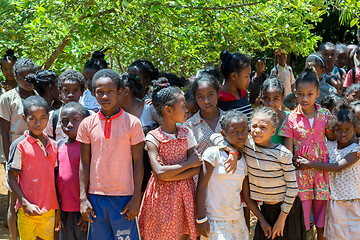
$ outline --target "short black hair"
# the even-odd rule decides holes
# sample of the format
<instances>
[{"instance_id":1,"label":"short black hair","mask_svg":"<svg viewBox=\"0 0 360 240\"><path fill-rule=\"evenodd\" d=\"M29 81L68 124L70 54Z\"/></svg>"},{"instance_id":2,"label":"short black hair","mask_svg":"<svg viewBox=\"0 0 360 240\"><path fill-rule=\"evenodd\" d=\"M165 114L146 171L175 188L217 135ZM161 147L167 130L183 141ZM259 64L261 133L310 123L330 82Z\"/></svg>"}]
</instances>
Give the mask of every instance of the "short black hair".
<instances>
[{"instance_id":1,"label":"short black hair","mask_svg":"<svg viewBox=\"0 0 360 240\"><path fill-rule=\"evenodd\" d=\"M124 86L124 87L128 87L129 89L135 97L140 98L142 98L142 91L144 87L143 87L140 79L137 75L126 73L124 73L120 75L121 81L123 82Z\"/></svg>"},{"instance_id":2,"label":"short black hair","mask_svg":"<svg viewBox=\"0 0 360 240\"><path fill-rule=\"evenodd\" d=\"M321 102L321 107L328 109L332 109L334 107L339 103L342 103L343 101L343 99L339 96L335 94L331 94L326 96L325 97Z\"/></svg>"},{"instance_id":3,"label":"short black hair","mask_svg":"<svg viewBox=\"0 0 360 240\"><path fill-rule=\"evenodd\" d=\"M184 77L180 77L173 73L164 72L160 72L159 77L159 78L162 77L166 78L169 82L171 86L176 86L180 88L184 87L189 84L189 80Z\"/></svg>"},{"instance_id":4,"label":"short black hair","mask_svg":"<svg viewBox=\"0 0 360 240\"><path fill-rule=\"evenodd\" d=\"M16 62L13 67L14 72L15 76L18 76L21 72L28 71L36 72L37 68L34 63L31 59L23 58L17 61Z\"/></svg>"},{"instance_id":5,"label":"short black hair","mask_svg":"<svg viewBox=\"0 0 360 240\"><path fill-rule=\"evenodd\" d=\"M318 53L313 53L311 54L307 57L305 62L307 62L305 63L311 62L315 63L323 68L326 68L327 66L326 62L322 55Z\"/></svg>"},{"instance_id":6,"label":"short black hair","mask_svg":"<svg viewBox=\"0 0 360 240\"><path fill-rule=\"evenodd\" d=\"M82 91L85 89L85 79L83 75L79 72L75 70L70 69L63 72L59 77L59 89L61 90L63 86L63 84L66 80L75 81L79 83Z\"/></svg>"},{"instance_id":7,"label":"short black hair","mask_svg":"<svg viewBox=\"0 0 360 240\"><path fill-rule=\"evenodd\" d=\"M295 82L295 89L301 83L305 82L309 82L314 83L318 90L319 88L319 80L315 72L314 68L310 67L306 67L304 70L304 72L299 75Z\"/></svg>"},{"instance_id":8,"label":"short black hair","mask_svg":"<svg viewBox=\"0 0 360 240\"><path fill-rule=\"evenodd\" d=\"M117 90L126 88L125 87L124 83L122 80L119 74L115 70L109 69L102 69L95 73L92 80L92 86L95 91L96 83L96 81L100 78L104 77L105 78L110 78L117 86Z\"/></svg>"},{"instance_id":9,"label":"short black hair","mask_svg":"<svg viewBox=\"0 0 360 240\"><path fill-rule=\"evenodd\" d=\"M226 131L226 130L228 123L234 120L243 119L247 125L248 127L247 117L245 114L238 110L234 109L229 111L228 111L224 113L221 117L219 122L220 122L221 129L224 131Z\"/></svg>"},{"instance_id":10,"label":"short black hair","mask_svg":"<svg viewBox=\"0 0 360 240\"><path fill-rule=\"evenodd\" d=\"M154 67L154 66L150 61L141 59L139 60L134 61L136 62L131 63L128 69L128 71L135 68L137 69L152 80L155 80L159 78L159 73L158 69Z\"/></svg>"},{"instance_id":11,"label":"short black hair","mask_svg":"<svg viewBox=\"0 0 360 240\"><path fill-rule=\"evenodd\" d=\"M355 128L356 122L356 118L351 107L346 103L341 103L337 105L333 111L333 117L331 121L331 126L333 127L335 124L345 122L351 122L354 126Z\"/></svg>"},{"instance_id":12,"label":"short black hair","mask_svg":"<svg viewBox=\"0 0 360 240\"><path fill-rule=\"evenodd\" d=\"M23 103L23 107L24 115L27 116L28 116L29 111L30 107L41 107L45 108L46 112L49 113L49 108L48 104L45 99L39 96L35 95L33 96L31 96L25 99Z\"/></svg>"},{"instance_id":13,"label":"short black hair","mask_svg":"<svg viewBox=\"0 0 360 240\"><path fill-rule=\"evenodd\" d=\"M201 84L206 83L213 87L216 91L218 94L220 87L220 85L218 81L213 77L209 75L201 75L201 76L196 78L192 84L192 89L194 97L198 88Z\"/></svg>"},{"instance_id":14,"label":"short black hair","mask_svg":"<svg viewBox=\"0 0 360 240\"><path fill-rule=\"evenodd\" d=\"M266 91L271 88L279 90L282 94L284 97L285 93L285 90L283 82L279 80L276 76L270 76L269 78L264 81L260 88L260 93L264 93L262 92Z\"/></svg>"},{"instance_id":15,"label":"short black hair","mask_svg":"<svg viewBox=\"0 0 360 240\"><path fill-rule=\"evenodd\" d=\"M322 53L326 48L331 47L335 49L336 51L335 46L333 43L329 42L325 42L321 44L319 48L319 49Z\"/></svg>"},{"instance_id":16,"label":"short black hair","mask_svg":"<svg viewBox=\"0 0 360 240\"><path fill-rule=\"evenodd\" d=\"M345 94L346 96L354 92L359 92L360 90L360 84L358 83L354 84L351 85L351 86L347 88Z\"/></svg>"},{"instance_id":17,"label":"short black hair","mask_svg":"<svg viewBox=\"0 0 360 240\"><path fill-rule=\"evenodd\" d=\"M57 82L58 77L56 73L54 71L50 70L41 70L39 71L38 71L34 74L29 74L25 79L26 82L34 84L34 87L38 94L41 96L45 95L48 86L49 87L51 85L57 86L58 80Z\"/></svg>"},{"instance_id":18,"label":"short black hair","mask_svg":"<svg viewBox=\"0 0 360 240\"><path fill-rule=\"evenodd\" d=\"M70 102L66 104L61 108L60 117L61 119L61 115L64 110L73 109L74 109L79 113L85 118L85 117L89 116L89 111L87 111L85 107L79 103L77 102Z\"/></svg>"}]
</instances>

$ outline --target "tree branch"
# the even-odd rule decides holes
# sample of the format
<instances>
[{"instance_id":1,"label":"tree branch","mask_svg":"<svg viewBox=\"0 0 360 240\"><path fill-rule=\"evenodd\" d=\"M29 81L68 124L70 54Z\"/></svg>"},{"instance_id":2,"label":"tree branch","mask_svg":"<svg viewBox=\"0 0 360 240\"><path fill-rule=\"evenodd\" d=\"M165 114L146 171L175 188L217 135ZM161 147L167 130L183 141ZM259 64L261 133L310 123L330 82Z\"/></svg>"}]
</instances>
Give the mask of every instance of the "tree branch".
<instances>
[{"instance_id":1,"label":"tree branch","mask_svg":"<svg viewBox=\"0 0 360 240\"><path fill-rule=\"evenodd\" d=\"M227 10L237 8L241 8L243 7L255 5L267 2L270 0L263 0L265 1L260 1L251 3L247 3L236 5L222 6L212 7L194 6L181 5L182 8L191 9L210 10ZM162 4L158 2L155 2L146 4L143 5L148 6L158 5L171 8L177 8L179 7L174 5L168 4Z\"/></svg>"}]
</instances>

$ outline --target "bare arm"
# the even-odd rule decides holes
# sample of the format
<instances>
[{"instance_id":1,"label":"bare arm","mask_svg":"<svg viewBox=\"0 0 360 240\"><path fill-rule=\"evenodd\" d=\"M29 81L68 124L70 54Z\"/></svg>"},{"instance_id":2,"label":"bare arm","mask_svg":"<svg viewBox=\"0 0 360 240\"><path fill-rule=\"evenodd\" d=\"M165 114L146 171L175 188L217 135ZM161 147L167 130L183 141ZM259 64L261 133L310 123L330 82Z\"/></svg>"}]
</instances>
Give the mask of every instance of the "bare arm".
<instances>
[{"instance_id":1,"label":"bare arm","mask_svg":"<svg viewBox=\"0 0 360 240\"><path fill-rule=\"evenodd\" d=\"M2 145L6 159L8 162L9 155L9 151L11 143L10 140L10 133L9 135L10 127L10 122L2 118L0 118L0 125L2 137L3 143L2 142L3 146Z\"/></svg>"},{"instance_id":2,"label":"bare arm","mask_svg":"<svg viewBox=\"0 0 360 240\"><path fill-rule=\"evenodd\" d=\"M164 181L175 181L184 180L199 174L200 172L200 167L193 167L195 168L190 168L170 178L166 179L161 179Z\"/></svg>"},{"instance_id":3,"label":"bare arm","mask_svg":"<svg viewBox=\"0 0 360 240\"><path fill-rule=\"evenodd\" d=\"M292 138L284 137L284 146L291 151L292 154L294 154L293 147L293 140Z\"/></svg>"}]
</instances>

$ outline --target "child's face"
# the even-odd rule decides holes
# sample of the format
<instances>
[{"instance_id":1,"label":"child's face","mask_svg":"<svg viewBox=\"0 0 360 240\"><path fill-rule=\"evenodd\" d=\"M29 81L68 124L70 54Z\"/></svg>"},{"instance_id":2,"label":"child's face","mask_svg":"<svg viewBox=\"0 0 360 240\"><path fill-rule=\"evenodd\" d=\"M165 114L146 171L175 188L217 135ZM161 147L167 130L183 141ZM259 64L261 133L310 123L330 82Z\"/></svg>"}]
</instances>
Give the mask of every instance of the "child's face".
<instances>
[{"instance_id":1,"label":"child's face","mask_svg":"<svg viewBox=\"0 0 360 240\"><path fill-rule=\"evenodd\" d=\"M261 146L266 146L271 142L271 138L275 133L276 129L272 122L270 118L267 114L259 113L253 117L253 118L251 122L251 134L256 144L260 145Z\"/></svg>"},{"instance_id":2,"label":"child's face","mask_svg":"<svg viewBox=\"0 0 360 240\"><path fill-rule=\"evenodd\" d=\"M171 108L170 110L171 118L175 121L179 123L184 123L186 120L186 115L187 111L188 111L186 107L185 98L183 94L179 93L175 94L177 100L176 101L173 107L169 107Z\"/></svg>"},{"instance_id":3,"label":"child's face","mask_svg":"<svg viewBox=\"0 0 360 240\"><path fill-rule=\"evenodd\" d=\"M76 137L78 128L81 122L85 117L74 108L69 108L61 111L61 119L60 124L61 122L61 127L64 133L68 136L70 140L74 140Z\"/></svg>"},{"instance_id":4,"label":"child's face","mask_svg":"<svg viewBox=\"0 0 360 240\"><path fill-rule=\"evenodd\" d=\"M303 110L308 110L314 107L315 102L317 97L319 97L320 93L320 91L313 82L300 82L296 87L295 94L297 98L297 100L299 104Z\"/></svg>"},{"instance_id":5,"label":"child's face","mask_svg":"<svg viewBox=\"0 0 360 240\"><path fill-rule=\"evenodd\" d=\"M227 124L226 126L226 130L221 130L221 133L229 143L237 149L242 148L244 145L247 139L248 135L248 129L247 122L245 119L241 118L236 118L238 119L230 119Z\"/></svg>"},{"instance_id":6,"label":"child's face","mask_svg":"<svg viewBox=\"0 0 360 240\"><path fill-rule=\"evenodd\" d=\"M196 101L202 112L212 112L217 109L218 95L218 94L215 88L210 84L205 82L199 85L196 91L195 96Z\"/></svg>"},{"instance_id":7,"label":"child's face","mask_svg":"<svg viewBox=\"0 0 360 240\"><path fill-rule=\"evenodd\" d=\"M31 92L33 89L34 85L31 83L27 83L25 80L25 78L31 73L35 73L31 70L26 70L21 72L16 76L16 80L17 82L19 87L24 90L28 92Z\"/></svg>"},{"instance_id":8,"label":"child's face","mask_svg":"<svg viewBox=\"0 0 360 240\"><path fill-rule=\"evenodd\" d=\"M356 135L359 136L360 136L360 106L356 106L355 110L354 111L357 121L356 128Z\"/></svg>"},{"instance_id":9,"label":"child's face","mask_svg":"<svg viewBox=\"0 0 360 240\"><path fill-rule=\"evenodd\" d=\"M242 90L246 89L249 85L250 82L251 66L248 66L242 69L242 70L238 72L234 72L234 75L235 85L237 89L242 89Z\"/></svg>"},{"instance_id":10,"label":"child's face","mask_svg":"<svg viewBox=\"0 0 360 240\"><path fill-rule=\"evenodd\" d=\"M258 60L255 65L256 71L259 72L263 72L265 69L265 65L264 61L260 60Z\"/></svg>"},{"instance_id":11,"label":"child's face","mask_svg":"<svg viewBox=\"0 0 360 240\"><path fill-rule=\"evenodd\" d=\"M284 53L282 53L277 56L277 61L279 65L284 67L286 63L287 59L287 55Z\"/></svg>"},{"instance_id":12,"label":"child's face","mask_svg":"<svg viewBox=\"0 0 360 240\"><path fill-rule=\"evenodd\" d=\"M28 129L31 134L32 135L37 138L41 136L42 136L43 131L46 127L48 122L49 116L49 115L44 107L38 106L32 106L30 107L29 107L27 116L23 115L23 118L26 120Z\"/></svg>"},{"instance_id":13,"label":"child's face","mask_svg":"<svg viewBox=\"0 0 360 240\"><path fill-rule=\"evenodd\" d=\"M349 53L346 51L342 51L337 54L336 63L336 65L341 68L345 66L347 66L348 61L349 57Z\"/></svg>"},{"instance_id":14,"label":"child's face","mask_svg":"<svg viewBox=\"0 0 360 240\"><path fill-rule=\"evenodd\" d=\"M278 112L281 106L283 99L284 101L284 96L280 90L275 88L271 88L264 90L261 95L262 102L264 106L272 108L275 112Z\"/></svg>"},{"instance_id":15,"label":"child's face","mask_svg":"<svg viewBox=\"0 0 360 240\"><path fill-rule=\"evenodd\" d=\"M78 102L80 98L83 94L83 90L81 89L81 85L79 82L71 80L66 80L62 83L62 87L60 91L61 97L62 100L64 104L66 104L70 102Z\"/></svg>"},{"instance_id":16,"label":"child's face","mask_svg":"<svg viewBox=\"0 0 360 240\"><path fill-rule=\"evenodd\" d=\"M93 94L92 83L92 79L95 74L97 71L93 69L84 69L84 77L86 81L86 83L87 89L89 89Z\"/></svg>"},{"instance_id":17,"label":"child's face","mask_svg":"<svg viewBox=\"0 0 360 240\"><path fill-rule=\"evenodd\" d=\"M360 100L360 91L356 91L358 92L351 92L350 94L346 95L346 97L350 103L356 101Z\"/></svg>"},{"instance_id":18,"label":"child's face","mask_svg":"<svg viewBox=\"0 0 360 240\"><path fill-rule=\"evenodd\" d=\"M187 119L191 118L194 114L198 112L200 109L195 100L190 100L192 101L186 101L186 109L187 107L186 119Z\"/></svg>"},{"instance_id":19,"label":"child's face","mask_svg":"<svg viewBox=\"0 0 360 240\"><path fill-rule=\"evenodd\" d=\"M340 144L345 144L349 142L353 138L355 130L353 123L349 121L345 121L347 122L337 122L334 126L334 131L335 137Z\"/></svg>"},{"instance_id":20,"label":"child's face","mask_svg":"<svg viewBox=\"0 0 360 240\"><path fill-rule=\"evenodd\" d=\"M339 96L343 96L343 89L344 91L343 85L341 81L334 80L332 86L334 86L337 90L337 92Z\"/></svg>"},{"instance_id":21,"label":"child's face","mask_svg":"<svg viewBox=\"0 0 360 240\"><path fill-rule=\"evenodd\" d=\"M335 64L336 58L336 52L335 48L330 46L329 48L329 46L327 47L322 51L322 55L326 62L327 66L333 66Z\"/></svg>"},{"instance_id":22,"label":"child's face","mask_svg":"<svg viewBox=\"0 0 360 240\"><path fill-rule=\"evenodd\" d=\"M15 79L13 68L13 66L15 63L16 62L5 60L1 60L1 70L6 80L10 81L14 81Z\"/></svg>"},{"instance_id":23,"label":"child's face","mask_svg":"<svg viewBox=\"0 0 360 240\"><path fill-rule=\"evenodd\" d=\"M322 66L315 62L306 62L305 65L307 67L314 67L316 72L317 78L318 76L319 82L322 78L322 75L325 73L326 69Z\"/></svg>"},{"instance_id":24,"label":"child's face","mask_svg":"<svg viewBox=\"0 0 360 240\"><path fill-rule=\"evenodd\" d=\"M123 89L117 89L117 85L111 78L107 77L102 77L98 79L97 79L95 83L95 96L102 109L102 110L111 112L115 111L119 108L118 103L118 98L120 94L121 94Z\"/></svg>"},{"instance_id":25,"label":"child's face","mask_svg":"<svg viewBox=\"0 0 360 240\"><path fill-rule=\"evenodd\" d=\"M147 94L149 87L150 86L152 81L151 78L144 74L141 70L136 67L132 68L131 67L128 71L129 74L133 74L138 76L140 79L141 83L143 87L141 95L142 96L141 98L145 97L146 93Z\"/></svg>"}]
</instances>

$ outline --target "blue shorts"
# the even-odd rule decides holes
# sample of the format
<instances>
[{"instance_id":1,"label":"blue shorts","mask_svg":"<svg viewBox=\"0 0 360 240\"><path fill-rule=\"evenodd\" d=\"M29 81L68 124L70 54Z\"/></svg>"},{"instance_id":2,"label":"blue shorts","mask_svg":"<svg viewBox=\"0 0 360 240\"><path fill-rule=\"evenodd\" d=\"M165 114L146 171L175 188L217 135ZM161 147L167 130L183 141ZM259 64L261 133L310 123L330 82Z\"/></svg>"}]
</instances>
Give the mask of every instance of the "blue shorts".
<instances>
[{"instance_id":1,"label":"blue shorts","mask_svg":"<svg viewBox=\"0 0 360 240\"><path fill-rule=\"evenodd\" d=\"M92 218L93 222L94 223L90 223L89 233L88 236L88 240L100 240L98 239L107 240L139 240L139 231L137 222L137 218L130 220L126 219L125 216L120 214L126 205L130 200L132 196L109 196L89 194L89 200L92 205L94 211L96 215L96 218Z\"/></svg>"}]
</instances>

